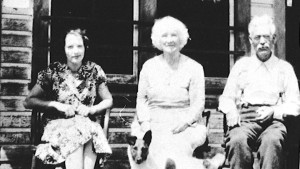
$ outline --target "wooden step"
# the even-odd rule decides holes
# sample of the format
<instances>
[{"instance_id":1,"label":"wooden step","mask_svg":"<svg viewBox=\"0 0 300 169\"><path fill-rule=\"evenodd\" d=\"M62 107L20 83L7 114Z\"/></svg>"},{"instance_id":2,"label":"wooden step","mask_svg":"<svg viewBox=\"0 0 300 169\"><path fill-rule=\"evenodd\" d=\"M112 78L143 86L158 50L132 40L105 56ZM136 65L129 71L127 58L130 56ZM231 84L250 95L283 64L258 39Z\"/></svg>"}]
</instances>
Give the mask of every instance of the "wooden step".
<instances>
[{"instance_id":1,"label":"wooden step","mask_svg":"<svg viewBox=\"0 0 300 169\"><path fill-rule=\"evenodd\" d=\"M104 169L129 169L131 168L129 162L130 161L118 160L108 160L105 164Z\"/></svg>"},{"instance_id":2,"label":"wooden step","mask_svg":"<svg viewBox=\"0 0 300 169\"><path fill-rule=\"evenodd\" d=\"M130 126L133 120L134 115L136 110L133 108L113 108L111 111L110 115L109 128L130 128Z\"/></svg>"}]
</instances>

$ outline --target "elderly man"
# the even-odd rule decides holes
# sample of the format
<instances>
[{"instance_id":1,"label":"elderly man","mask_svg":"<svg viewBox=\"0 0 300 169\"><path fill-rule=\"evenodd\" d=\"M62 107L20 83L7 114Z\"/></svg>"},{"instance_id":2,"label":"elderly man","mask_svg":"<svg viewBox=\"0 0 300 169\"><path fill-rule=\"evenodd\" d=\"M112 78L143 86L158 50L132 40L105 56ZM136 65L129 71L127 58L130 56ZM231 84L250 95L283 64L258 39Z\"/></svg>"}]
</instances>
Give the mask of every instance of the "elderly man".
<instances>
[{"instance_id":1,"label":"elderly man","mask_svg":"<svg viewBox=\"0 0 300 169\"><path fill-rule=\"evenodd\" d=\"M275 33L276 29L272 20L269 16L265 15L264 16L254 17L251 21L248 28L249 34L249 40L253 48L253 54L249 57L244 57L237 61L230 73L224 90L219 100L219 110L226 114L227 124L229 128L226 138L226 149L231 168L236 169L251 169L253 164L254 159L251 152L257 150L260 167L263 169L284 169L284 147L287 135L287 130L284 124L284 117L287 115L295 116L299 114L299 90L297 78L292 66L287 62L276 57L273 51L276 40Z\"/></svg>"}]
</instances>

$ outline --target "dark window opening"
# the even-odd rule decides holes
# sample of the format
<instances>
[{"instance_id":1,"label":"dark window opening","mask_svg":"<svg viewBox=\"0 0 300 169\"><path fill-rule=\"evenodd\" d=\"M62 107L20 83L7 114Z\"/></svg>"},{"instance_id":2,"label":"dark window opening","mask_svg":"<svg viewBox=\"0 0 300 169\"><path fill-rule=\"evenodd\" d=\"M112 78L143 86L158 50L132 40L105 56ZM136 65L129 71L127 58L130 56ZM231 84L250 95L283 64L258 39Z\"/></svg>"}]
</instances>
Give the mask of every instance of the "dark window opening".
<instances>
[{"instance_id":1,"label":"dark window opening","mask_svg":"<svg viewBox=\"0 0 300 169\"><path fill-rule=\"evenodd\" d=\"M69 28L80 27L87 30L87 34L90 40L89 47L85 57L88 57L88 59L97 63L101 66L107 74L133 74L133 52L132 48L133 42L133 26L132 22L133 18L133 0L100 0L102 1L94 0L52 0L51 23L51 47L50 45L51 62L64 59L65 58L64 47L64 36Z\"/></svg>"},{"instance_id":2,"label":"dark window opening","mask_svg":"<svg viewBox=\"0 0 300 169\"><path fill-rule=\"evenodd\" d=\"M300 6L300 2L298 1L293 1L293 3L291 7L287 7L286 12L286 60L290 62L293 66L298 79L300 78L300 69L299 64L300 66L300 58L299 60L300 53L300 12L299 14Z\"/></svg>"}]
</instances>

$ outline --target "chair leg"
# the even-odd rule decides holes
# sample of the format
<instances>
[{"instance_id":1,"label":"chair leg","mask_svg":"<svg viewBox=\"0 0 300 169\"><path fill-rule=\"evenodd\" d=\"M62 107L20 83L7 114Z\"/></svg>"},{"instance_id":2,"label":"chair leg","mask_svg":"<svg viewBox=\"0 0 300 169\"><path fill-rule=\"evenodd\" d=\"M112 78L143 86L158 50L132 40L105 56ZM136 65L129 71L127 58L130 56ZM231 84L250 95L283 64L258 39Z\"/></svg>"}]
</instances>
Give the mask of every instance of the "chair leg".
<instances>
[{"instance_id":1,"label":"chair leg","mask_svg":"<svg viewBox=\"0 0 300 169\"><path fill-rule=\"evenodd\" d=\"M37 165L36 167L37 163L37 160L35 154L33 154L32 157L31 169L37 169Z\"/></svg>"},{"instance_id":2,"label":"chair leg","mask_svg":"<svg viewBox=\"0 0 300 169\"><path fill-rule=\"evenodd\" d=\"M106 161L107 161L107 156L106 158L105 154L98 154L97 157L95 164L95 165L94 169L103 169Z\"/></svg>"},{"instance_id":3,"label":"chair leg","mask_svg":"<svg viewBox=\"0 0 300 169\"><path fill-rule=\"evenodd\" d=\"M31 164L31 169L36 169L36 162L35 155L32 155Z\"/></svg>"}]
</instances>

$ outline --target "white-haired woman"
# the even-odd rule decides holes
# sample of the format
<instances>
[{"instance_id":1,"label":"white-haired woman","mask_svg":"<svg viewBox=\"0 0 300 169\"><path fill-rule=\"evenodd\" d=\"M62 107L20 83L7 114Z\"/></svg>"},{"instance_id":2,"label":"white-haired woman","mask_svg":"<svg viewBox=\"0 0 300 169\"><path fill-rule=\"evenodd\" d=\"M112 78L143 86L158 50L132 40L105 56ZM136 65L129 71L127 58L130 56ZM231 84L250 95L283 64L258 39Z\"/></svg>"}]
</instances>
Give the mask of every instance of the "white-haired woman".
<instances>
[{"instance_id":1,"label":"white-haired woman","mask_svg":"<svg viewBox=\"0 0 300 169\"><path fill-rule=\"evenodd\" d=\"M112 97L106 85L106 75L100 66L93 62L87 61L85 54L88 40L83 30L79 29L70 29L65 36L65 54L66 62L55 62L49 65L49 67L39 72L36 84L30 92L24 103L25 107L30 108L36 108L45 112L43 116L44 133L41 139L45 143L39 145L35 155L46 164L59 164L65 162L66 169L94 169L97 153L104 155L103 158L108 154L112 153L111 149L100 125L91 120L94 115L98 114L111 107L113 102ZM94 104L97 94L102 100L99 104Z\"/></svg>"},{"instance_id":2,"label":"white-haired woman","mask_svg":"<svg viewBox=\"0 0 300 169\"><path fill-rule=\"evenodd\" d=\"M182 48L186 45L189 37L188 30L184 24L177 19L170 16L167 16L156 20L152 29L152 33L151 37L154 47L162 51L162 54L154 57L145 62L140 73L140 78L138 87L137 104L137 112L138 120L145 131L149 129L152 129L152 140L149 151L150 151L148 160L158 169L165 167L167 159L174 161L177 169L188 169L201 168L203 161L193 158L192 155L195 148L203 144L206 140L207 132L206 126L200 123L205 102L205 84L204 73L202 65L180 52Z\"/></svg>"}]
</instances>

